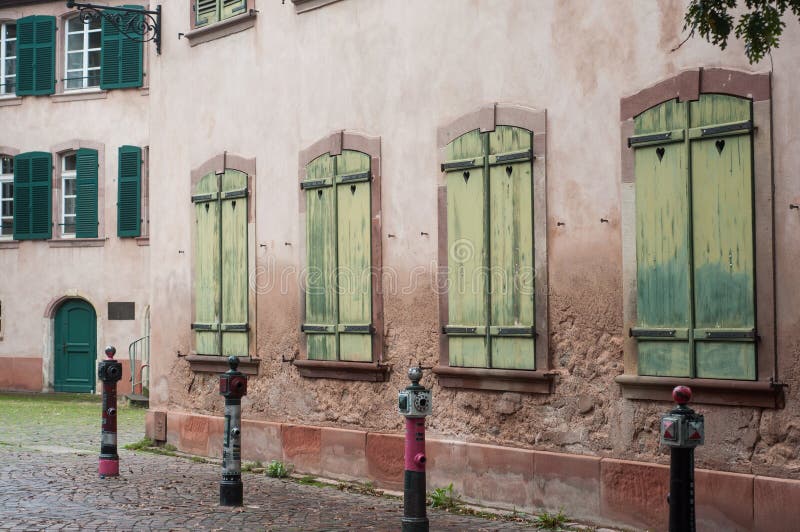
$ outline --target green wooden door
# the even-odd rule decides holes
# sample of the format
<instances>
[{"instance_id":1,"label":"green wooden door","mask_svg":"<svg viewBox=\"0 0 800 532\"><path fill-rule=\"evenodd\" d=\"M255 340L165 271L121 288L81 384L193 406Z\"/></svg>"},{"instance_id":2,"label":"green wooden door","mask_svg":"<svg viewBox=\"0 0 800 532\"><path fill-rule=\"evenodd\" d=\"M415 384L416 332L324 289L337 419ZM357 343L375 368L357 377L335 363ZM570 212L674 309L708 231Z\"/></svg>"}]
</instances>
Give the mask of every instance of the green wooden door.
<instances>
[{"instance_id":1,"label":"green wooden door","mask_svg":"<svg viewBox=\"0 0 800 532\"><path fill-rule=\"evenodd\" d=\"M56 313L55 324L55 391L72 392L94 392L95 388L96 340L96 317L94 309L86 302L82 300L70 300L63 304Z\"/></svg>"}]
</instances>

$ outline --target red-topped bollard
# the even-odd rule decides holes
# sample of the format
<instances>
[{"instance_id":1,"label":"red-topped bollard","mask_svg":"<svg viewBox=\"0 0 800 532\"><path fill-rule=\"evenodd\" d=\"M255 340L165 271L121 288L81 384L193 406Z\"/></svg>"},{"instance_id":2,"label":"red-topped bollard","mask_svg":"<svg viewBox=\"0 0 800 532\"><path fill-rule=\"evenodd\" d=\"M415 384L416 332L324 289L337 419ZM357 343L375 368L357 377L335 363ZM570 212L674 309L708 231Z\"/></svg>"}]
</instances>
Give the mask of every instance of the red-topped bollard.
<instances>
[{"instance_id":1,"label":"red-topped bollard","mask_svg":"<svg viewBox=\"0 0 800 532\"><path fill-rule=\"evenodd\" d=\"M399 412L406 417L405 451L404 458L404 515L402 519L402 532L427 532L429 528L429 522L426 514L425 431L425 417L432 412L432 401L431 392L420 384L422 373L422 367L411 367L408 372L408 376L412 384L399 393Z\"/></svg>"},{"instance_id":2,"label":"red-topped bollard","mask_svg":"<svg viewBox=\"0 0 800 532\"><path fill-rule=\"evenodd\" d=\"M219 392L225 399L225 422L223 448L222 479L220 485L220 506L243 506L243 484L241 478L241 398L247 394L247 376L237 370L239 363L238 357L232 356L227 359L230 369L225 373L220 375L219 386Z\"/></svg>"},{"instance_id":3,"label":"red-topped bollard","mask_svg":"<svg viewBox=\"0 0 800 532\"><path fill-rule=\"evenodd\" d=\"M661 443L671 447L669 507L669 532L694 532L696 528L694 470L694 448L704 443L704 417L687 406L692 396L691 388L684 386L676 386L671 394L678 406L666 415L662 416L660 429Z\"/></svg>"},{"instance_id":4,"label":"red-topped bollard","mask_svg":"<svg viewBox=\"0 0 800 532\"><path fill-rule=\"evenodd\" d=\"M99 474L100 478L119 476L119 457L117 453L117 383L122 377L122 368L121 363L113 359L116 352L115 347L109 346L104 349L107 359L100 362L98 366L98 377L103 382L102 395L101 452L99 459Z\"/></svg>"}]
</instances>

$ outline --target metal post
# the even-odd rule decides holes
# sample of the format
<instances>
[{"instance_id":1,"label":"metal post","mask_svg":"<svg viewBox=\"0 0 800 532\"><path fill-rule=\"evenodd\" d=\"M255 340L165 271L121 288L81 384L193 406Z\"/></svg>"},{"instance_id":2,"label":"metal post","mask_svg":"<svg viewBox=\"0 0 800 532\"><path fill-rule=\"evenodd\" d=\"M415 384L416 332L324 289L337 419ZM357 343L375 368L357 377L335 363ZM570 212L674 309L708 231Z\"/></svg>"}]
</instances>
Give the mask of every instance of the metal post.
<instances>
[{"instance_id":1,"label":"metal post","mask_svg":"<svg viewBox=\"0 0 800 532\"><path fill-rule=\"evenodd\" d=\"M432 412L432 399L430 391L419 384L423 374L421 367L411 367L408 372L408 376L412 384L399 393L399 412L406 417L405 451L404 458L405 469L404 474L404 515L402 519L402 532L427 532L429 528L429 522L426 514L425 431L425 417Z\"/></svg>"},{"instance_id":2,"label":"metal post","mask_svg":"<svg viewBox=\"0 0 800 532\"><path fill-rule=\"evenodd\" d=\"M113 359L116 352L115 346L108 346L105 350L107 359L100 362L98 366L98 377L103 382L102 397L101 452L99 458L99 474L100 478L119 476L119 457L117 453L117 383L122 377L122 368L121 363Z\"/></svg>"},{"instance_id":3,"label":"metal post","mask_svg":"<svg viewBox=\"0 0 800 532\"><path fill-rule=\"evenodd\" d=\"M243 484L241 478L241 398L247 394L247 377L237 370L239 363L238 357L232 356L228 358L230 368L226 373L220 375L219 388L219 393L225 397L225 422L223 448L222 479L220 485L220 506L243 506Z\"/></svg>"},{"instance_id":4,"label":"metal post","mask_svg":"<svg viewBox=\"0 0 800 532\"><path fill-rule=\"evenodd\" d=\"M694 469L694 448L704 443L704 417L687 406L692 394L690 388L683 386L674 387L672 395L678 406L662 418L660 431L661 443L671 448L669 507L669 532L696 532Z\"/></svg>"}]
</instances>

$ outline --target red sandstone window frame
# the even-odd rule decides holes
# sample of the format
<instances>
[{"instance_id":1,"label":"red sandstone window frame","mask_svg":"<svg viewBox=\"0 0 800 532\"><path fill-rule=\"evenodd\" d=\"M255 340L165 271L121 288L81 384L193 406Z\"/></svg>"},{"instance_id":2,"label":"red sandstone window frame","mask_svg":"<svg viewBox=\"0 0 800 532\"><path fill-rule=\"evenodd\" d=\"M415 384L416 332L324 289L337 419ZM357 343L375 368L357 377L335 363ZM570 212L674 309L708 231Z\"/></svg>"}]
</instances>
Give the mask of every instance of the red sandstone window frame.
<instances>
[{"instance_id":1,"label":"red sandstone window frame","mask_svg":"<svg viewBox=\"0 0 800 532\"><path fill-rule=\"evenodd\" d=\"M769 73L757 74L719 68L700 68L682 72L620 100L623 273L623 320L625 332L636 325L637 319L636 304L637 290L634 151L626 142L634 132L634 118L648 109L672 99L683 101L697 100L704 93L725 94L750 99L753 103L753 140L755 224L757 330L759 335L756 381L646 376L638 376L638 355L636 339L626 335L623 347L625 373L615 378L622 390L623 398L630 399L671 401L671 389L677 385L689 385L694 392L693 401L697 403L778 408L783 407L783 386L777 379L777 349L775 325L774 242L771 93L771 77Z\"/></svg>"},{"instance_id":2,"label":"red sandstone window frame","mask_svg":"<svg viewBox=\"0 0 800 532\"><path fill-rule=\"evenodd\" d=\"M549 351L549 323L547 249L546 152L546 111L512 104L492 103L456 119L438 130L437 139L440 165L445 161L446 148L449 143L463 134L476 130L483 132L494 131L497 126L512 126L527 129L533 133L533 159L534 257L536 305L535 310L535 370L530 370L453 367L449 363L449 344L447 335L443 333L443 327L448 324L449 303L447 290L439 290L439 363L433 369L442 387L534 393L553 393L555 374L551 369ZM438 210L438 249L437 286L446 288L448 267L447 230L447 193L445 175L442 171L437 186Z\"/></svg>"},{"instance_id":3,"label":"red sandstone window frame","mask_svg":"<svg viewBox=\"0 0 800 532\"><path fill-rule=\"evenodd\" d=\"M373 272L382 272L381 177L381 137L367 136L353 131L339 130L324 137L300 152L298 172L298 202L300 220L299 235L305 235L305 211L306 207L305 192L300 188L299 182L306 178L306 167L311 161L325 154L333 156L341 154L343 150L351 150L363 153L370 157L371 185L371 264ZM388 380L389 366L384 363L384 337L382 275L372 274L372 325L374 329L372 336L372 362L354 362L309 360L307 356L307 346L305 335L301 338L299 357L293 361L301 376L311 378L322 378L379 382ZM299 291L301 315L301 323L305 321L305 310L306 296L304 284ZM303 236L300 252L300 271L305 271L306 259L305 236Z\"/></svg>"}]
</instances>

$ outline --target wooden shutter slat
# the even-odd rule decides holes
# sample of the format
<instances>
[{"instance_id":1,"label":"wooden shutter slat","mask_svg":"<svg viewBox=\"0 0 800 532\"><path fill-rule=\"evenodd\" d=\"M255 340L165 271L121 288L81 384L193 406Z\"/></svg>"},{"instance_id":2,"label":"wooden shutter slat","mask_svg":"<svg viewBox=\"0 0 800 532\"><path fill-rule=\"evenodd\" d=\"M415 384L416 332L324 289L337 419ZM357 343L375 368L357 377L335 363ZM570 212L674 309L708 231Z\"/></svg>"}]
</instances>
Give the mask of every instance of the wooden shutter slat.
<instances>
[{"instance_id":1,"label":"wooden shutter slat","mask_svg":"<svg viewBox=\"0 0 800 532\"><path fill-rule=\"evenodd\" d=\"M76 202L75 233L77 238L97 238L98 222L98 154L96 150L88 149L79 149L76 154Z\"/></svg>"},{"instance_id":2,"label":"wooden shutter slat","mask_svg":"<svg viewBox=\"0 0 800 532\"><path fill-rule=\"evenodd\" d=\"M221 13L221 18L222 20L244 13L246 9L247 0L222 0Z\"/></svg>"},{"instance_id":3,"label":"wooden shutter slat","mask_svg":"<svg viewBox=\"0 0 800 532\"><path fill-rule=\"evenodd\" d=\"M306 323L332 326L331 333L317 332L306 336L308 358L312 360L336 360L338 339L335 327L337 320L338 302L334 284L336 272L336 247L337 243L336 218L334 187L312 188L306 190L306 232L307 254L306 288ZM306 168L307 181L317 181L334 175L334 158L326 154L309 163Z\"/></svg>"},{"instance_id":4,"label":"wooden shutter slat","mask_svg":"<svg viewBox=\"0 0 800 532\"><path fill-rule=\"evenodd\" d=\"M635 148L636 194L637 314L637 328L654 330L663 329L688 330L692 325L692 302L691 298L689 177L685 143L666 143L660 144L647 144ZM692 352L690 338L680 339L654 335L637 337L639 357L638 370L641 375L670 376L692 376ZM667 131L684 130L686 126L686 104L671 101L647 111L636 118L636 136Z\"/></svg>"},{"instance_id":5,"label":"wooden shutter slat","mask_svg":"<svg viewBox=\"0 0 800 532\"><path fill-rule=\"evenodd\" d=\"M336 159L337 183L336 187L337 201L338 275L337 284L338 288L339 360L369 362L372 358L372 340L369 334L348 332L341 324L360 324L368 327L371 321L372 306L371 273L371 183L367 181L342 181L341 176L363 175L370 170L370 157L363 153L345 149Z\"/></svg>"},{"instance_id":6,"label":"wooden shutter slat","mask_svg":"<svg viewBox=\"0 0 800 532\"><path fill-rule=\"evenodd\" d=\"M490 294L490 323L497 331L519 327L532 329L534 322L534 266L532 165L530 159L526 160L520 155L503 164L490 166L489 186L490 268L489 274ZM531 332L529 338L502 335L491 339L491 367L509 369L535 369L534 340ZM490 155L507 153L524 154L532 148L532 134L524 129L499 125L495 131L488 135Z\"/></svg>"},{"instance_id":7,"label":"wooden shutter slat","mask_svg":"<svg viewBox=\"0 0 800 532\"><path fill-rule=\"evenodd\" d=\"M752 147L750 135L732 135L692 140L691 152L693 216L693 250L695 326L700 334L695 345L697 376L705 378L742 379L756 379L756 346L752 338L748 343L713 331L751 330L755 328L754 272ZM722 124L749 120L749 104L738 98L719 95L704 95L692 108L692 114L698 114L703 128L712 129L708 121L715 120Z\"/></svg>"},{"instance_id":8,"label":"wooden shutter slat","mask_svg":"<svg viewBox=\"0 0 800 532\"><path fill-rule=\"evenodd\" d=\"M118 186L117 209L117 233L119 237L138 237L141 233L141 183L142 151L140 147L134 146L121 146L118 150Z\"/></svg>"},{"instance_id":9,"label":"wooden shutter slat","mask_svg":"<svg viewBox=\"0 0 800 532\"><path fill-rule=\"evenodd\" d=\"M488 321L486 270L487 256L485 227L486 223L486 186L483 166L477 167L465 169L448 170L446 178L447 187L448 267L448 323L466 327L487 325ZM487 336L448 336L450 366L479 367L489 367ZM447 161L462 161L482 158L485 153L485 136L476 130L461 136L447 146Z\"/></svg>"},{"instance_id":10,"label":"wooden shutter slat","mask_svg":"<svg viewBox=\"0 0 800 532\"><path fill-rule=\"evenodd\" d=\"M231 197L228 193L247 189L247 174L234 170L226 170L221 179L222 200L220 204L221 214L222 297L221 306L222 355L248 356L248 331L240 326L248 323L248 229L247 225L248 201L247 195Z\"/></svg>"},{"instance_id":11,"label":"wooden shutter slat","mask_svg":"<svg viewBox=\"0 0 800 532\"><path fill-rule=\"evenodd\" d=\"M216 22L220 20L219 5L219 0L195 0L194 8L195 10L195 27L201 27Z\"/></svg>"},{"instance_id":12,"label":"wooden shutter slat","mask_svg":"<svg viewBox=\"0 0 800 532\"><path fill-rule=\"evenodd\" d=\"M198 354L215 355L221 354L220 334L219 330L220 322L220 242L218 202L195 203L195 273L194 277L195 301L195 322L214 326L208 330L195 330L195 348ZM214 173L209 173L201 179L195 189L195 194L218 194L218 176Z\"/></svg>"}]
</instances>

